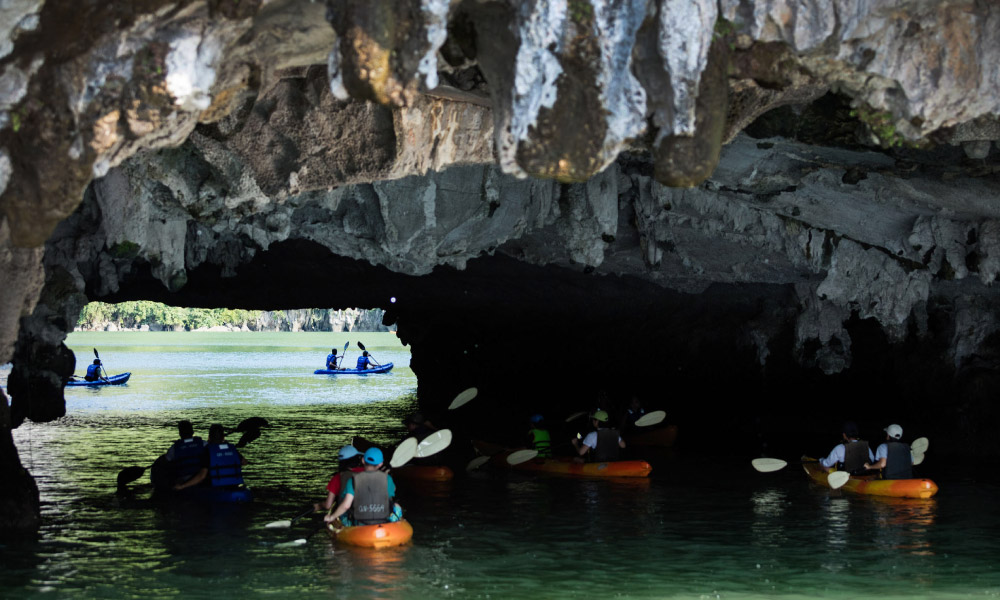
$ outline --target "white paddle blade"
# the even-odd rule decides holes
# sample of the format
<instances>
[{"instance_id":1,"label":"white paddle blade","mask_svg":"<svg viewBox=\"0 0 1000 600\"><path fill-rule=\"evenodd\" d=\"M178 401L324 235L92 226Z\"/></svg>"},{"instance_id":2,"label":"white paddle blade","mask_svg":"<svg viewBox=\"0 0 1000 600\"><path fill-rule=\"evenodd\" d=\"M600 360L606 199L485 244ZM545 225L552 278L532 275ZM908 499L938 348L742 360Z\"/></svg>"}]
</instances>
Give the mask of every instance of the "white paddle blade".
<instances>
[{"instance_id":1,"label":"white paddle blade","mask_svg":"<svg viewBox=\"0 0 1000 600\"><path fill-rule=\"evenodd\" d=\"M390 460L390 467L395 468L402 466L411 460L415 455L417 449L418 443L416 438L411 437L406 439L398 445Z\"/></svg>"},{"instance_id":2,"label":"white paddle blade","mask_svg":"<svg viewBox=\"0 0 1000 600\"><path fill-rule=\"evenodd\" d=\"M787 466L787 462L783 460L774 458L758 458L752 460L752 466L758 471L764 473L777 471Z\"/></svg>"},{"instance_id":3,"label":"white paddle blade","mask_svg":"<svg viewBox=\"0 0 1000 600\"><path fill-rule=\"evenodd\" d=\"M538 455L537 450L525 449L527 450L519 450L511 453L506 459L509 465L515 465L523 463L533 459Z\"/></svg>"},{"instance_id":4,"label":"white paddle blade","mask_svg":"<svg viewBox=\"0 0 1000 600\"><path fill-rule=\"evenodd\" d=\"M437 453L445 449L450 445L452 438L451 430L443 429L433 433L420 442L417 447L414 455L419 458L424 458Z\"/></svg>"},{"instance_id":5,"label":"white paddle blade","mask_svg":"<svg viewBox=\"0 0 1000 600\"><path fill-rule=\"evenodd\" d=\"M484 465L486 463L490 461L491 457L487 456L480 456L475 458L469 462L466 468L467 471L473 471Z\"/></svg>"},{"instance_id":6,"label":"white paddle blade","mask_svg":"<svg viewBox=\"0 0 1000 600\"><path fill-rule=\"evenodd\" d=\"M653 411L641 417L635 421L634 426L643 427L654 425L660 423L665 419L666 415L665 411L660 410L656 411Z\"/></svg>"},{"instance_id":7,"label":"white paddle blade","mask_svg":"<svg viewBox=\"0 0 1000 600\"><path fill-rule=\"evenodd\" d=\"M282 520L269 523L264 526L266 528L290 528L292 524L291 520Z\"/></svg>"},{"instance_id":8,"label":"white paddle blade","mask_svg":"<svg viewBox=\"0 0 1000 600\"><path fill-rule=\"evenodd\" d=\"M293 547L303 545L307 543L307 539L301 538L299 539L293 540L289 542L279 543L275 545L275 548L282 548Z\"/></svg>"},{"instance_id":9,"label":"white paddle blade","mask_svg":"<svg viewBox=\"0 0 1000 600\"><path fill-rule=\"evenodd\" d=\"M912 458L912 463L914 466L919 465L924 461L925 455L919 452L911 452Z\"/></svg>"},{"instance_id":10,"label":"white paddle blade","mask_svg":"<svg viewBox=\"0 0 1000 600\"><path fill-rule=\"evenodd\" d=\"M911 445L911 452L915 454L922 454L926 453L929 447L929 439L925 437L921 437L913 441Z\"/></svg>"},{"instance_id":11,"label":"white paddle blade","mask_svg":"<svg viewBox=\"0 0 1000 600\"><path fill-rule=\"evenodd\" d=\"M850 477L849 473L842 471L834 471L829 474L827 478L827 482L831 489L838 489L844 485L848 481Z\"/></svg>"},{"instance_id":12,"label":"white paddle blade","mask_svg":"<svg viewBox=\"0 0 1000 600\"><path fill-rule=\"evenodd\" d=\"M566 424L567 423L571 422L588 414L585 410L580 412L574 413L565 419Z\"/></svg>"},{"instance_id":13,"label":"white paddle blade","mask_svg":"<svg viewBox=\"0 0 1000 600\"><path fill-rule=\"evenodd\" d=\"M470 387L457 395L449 406L447 410L454 410L464 405L476 397L478 393L478 389L475 387Z\"/></svg>"}]
</instances>

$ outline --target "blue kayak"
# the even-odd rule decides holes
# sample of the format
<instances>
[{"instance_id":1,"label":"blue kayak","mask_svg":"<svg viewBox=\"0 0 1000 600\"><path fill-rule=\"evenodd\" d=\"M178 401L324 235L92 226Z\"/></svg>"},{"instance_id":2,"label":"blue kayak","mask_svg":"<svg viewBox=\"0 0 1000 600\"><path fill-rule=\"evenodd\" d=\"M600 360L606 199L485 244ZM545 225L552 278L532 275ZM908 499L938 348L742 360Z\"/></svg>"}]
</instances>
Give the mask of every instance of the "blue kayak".
<instances>
[{"instance_id":1,"label":"blue kayak","mask_svg":"<svg viewBox=\"0 0 1000 600\"><path fill-rule=\"evenodd\" d=\"M390 362L379 366L361 370L357 369L340 369L336 370L322 369L315 370L313 374L332 375L363 375L370 374L385 373L391 370L394 364Z\"/></svg>"},{"instance_id":2,"label":"blue kayak","mask_svg":"<svg viewBox=\"0 0 1000 600\"><path fill-rule=\"evenodd\" d=\"M66 387L73 386L98 387L109 385L119 385L124 384L130 379L131 373L129 372L115 375L109 377L105 380L88 381L81 379L74 380L72 379L66 383Z\"/></svg>"}]
</instances>

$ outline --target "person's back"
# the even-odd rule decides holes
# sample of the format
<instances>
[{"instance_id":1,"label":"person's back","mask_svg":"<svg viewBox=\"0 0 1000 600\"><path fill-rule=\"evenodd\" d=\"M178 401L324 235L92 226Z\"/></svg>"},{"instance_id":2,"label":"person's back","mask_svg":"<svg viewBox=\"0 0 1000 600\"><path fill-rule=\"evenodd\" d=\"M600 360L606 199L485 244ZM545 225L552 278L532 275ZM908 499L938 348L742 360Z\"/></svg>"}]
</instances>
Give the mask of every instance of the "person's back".
<instances>
[{"instance_id":1,"label":"person's back","mask_svg":"<svg viewBox=\"0 0 1000 600\"><path fill-rule=\"evenodd\" d=\"M842 465L842 470L855 474L863 472L866 470L864 465L869 461L870 454L870 449L867 441L858 439L844 442L844 459Z\"/></svg>"},{"instance_id":2,"label":"person's back","mask_svg":"<svg viewBox=\"0 0 1000 600\"><path fill-rule=\"evenodd\" d=\"M898 441L887 442L887 451L886 464L883 474L883 479L911 479L913 475L911 450L909 445Z\"/></svg>"},{"instance_id":3,"label":"person's back","mask_svg":"<svg viewBox=\"0 0 1000 600\"><path fill-rule=\"evenodd\" d=\"M328 355L326 359L326 366L327 370L337 370L337 349L331 349L331 354Z\"/></svg>"},{"instance_id":4,"label":"person's back","mask_svg":"<svg viewBox=\"0 0 1000 600\"><path fill-rule=\"evenodd\" d=\"M391 499L389 493L389 477L385 472L366 470L353 475L351 485L355 496L352 508L354 521L363 525L375 524L387 522L388 518L392 511Z\"/></svg>"},{"instance_id":5,"label":"person's back","mask_svg":"<svg viewBox=\"0 0 1000 600\"><path fill-rule=\"evenodd\" d=\"M597 431L597 445L592 452L592 460L595 462L605 462L618 460L620 456L620 435L618 430L610 428L604 428Z\"/></svg>"},{"instance_id":6,"label":"person's back","mask_svg":"<svg viewBox=\"0 0 1000 600\"><path fill-rule=\"evenodd\" d=\"M86 381L96 381L101 378L101 364L99 360L95 359L93 363L88 366L85 378Z\"/></svg>"},{"instance_id":7,"label":"person's back","mask_svg":"<svg viewBox=\"0 0 1000 600\"><path fill-rule=\"evenodd\" d=\"M538 452L538 457L547 458L552 456L551 449L551 437L549 431L543 427L543 417L540 415L534 415L529 420L529 428L528 435L530 447Z\"/></svg>"},{"instance_id":8,"label":"person's back","mask_svg":"<svg viewBox=\"0 0 1000 600\"><path fill-rule=\"evenodd\" d=\"M368 354L365 350L357 360L356 369L361 370L367 369L370 363L368 356Z\"/></svg>"},{"instance_id":9,"label":"person's back","mask_svg":"<svg viewBox=\"0 0 1000 600\"><path fill-rule=\"evenodd\" d=\"M186 481L198 473L201 467L202 455L207 444L204 440L194 435L193 427L190 422L185 420L178 424L180 438L174 442L165 455L174 472L175 484Z\"/></svg>"},{"instance_id":10,"label":"person's back","mask_svg":"<svg viewBox=\"0 0 1000 600\"><path fill-rule=\"evenodd\" d=\"M243 459L235 446L225 441L224 431L221 425L213 424L210 429L210 438L206 450L208 457L208 476L211 487L225 487L242 485L244 481L242 477L242 465Z\"/></svg>"}]
</instances>

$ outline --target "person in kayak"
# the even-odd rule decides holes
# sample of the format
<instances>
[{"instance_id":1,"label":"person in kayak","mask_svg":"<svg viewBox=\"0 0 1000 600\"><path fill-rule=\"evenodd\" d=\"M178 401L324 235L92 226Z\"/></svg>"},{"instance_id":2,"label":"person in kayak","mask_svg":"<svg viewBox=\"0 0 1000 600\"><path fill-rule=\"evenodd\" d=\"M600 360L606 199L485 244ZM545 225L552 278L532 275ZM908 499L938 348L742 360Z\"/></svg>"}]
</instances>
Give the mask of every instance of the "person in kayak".
<instances>
[{"instance_id":1,"label":"person in kayak","mask_svg":"<svg viewBox=\"0 0 1000 600\"><path fill-rule=\"evenodd\" d=\"M629 407L623 415L620 430L623 436L633 433L637 429L634 423L646 413L640 400L637 396L632 396Z\"/></svg>"},{"instance_id":2,"label":"person in kayak","mask_svg":"<svg viewBox=\"0 0 1000 600\"><path fill-rule=\"evenodd\" d=\"M339 518L343 526L368 525L398 521L402 516L402 509L394 500L396 490L392 477L381 469L384 458L382 452L377 448L369 448L364 454L364 470L354 475L346 484L343 498L334 511L324 517L324 522L331 523Z\"/></svg>"},{"instance_id":3,"label":"person in kayak","mask_svg":"<svg viewBox=\"0 0 1000 600\"><path fill-rule=\"evenodd\" d=\"M178 431L180 438L174 442L164 455L171 470L174 484L184 483L196 475L202 467L202 455L207 444L202 438L194 435L194 428L190 421L183 420L178 423Z\"/></svg>"},{"instance_id":4,"label":"person in kayak","mask_svg":"<svg viewBox=\"0 0 1000 600\"><path fill-rule=\"evenodd\" d=\"M339 370L338 361L338 352L336 348L331 349L331 354L328 355L326 359L326 370Z\"/></svg>"},{"instance_id":5,"label":"person in kayak","mask_svg":"<svg viewBox=\"0 0 1000 600\"><path fill-rule=\"evenodd\" d=\"M372 362L369 356L367 351L363 351L361 356L358 357L356 365L356 370L364 370L370 368Z\"/></svg>"},{"instance_id":6,"label":"person in kayak","mask_svg":"<svg viewBox=\"0 0 1000 600\"><path fill-rule=\"evenodd\" d=\"M421 441L428 436L437 430L427 421L422 413L418 412L414 412L403 419L402 424L407 427L408 433L407 437L414 437Z\"/></svg>"},{"instance_id":7,"label":"person in kayak","mask_svg":"<svg viewBox=\"0 0 1000 600\"><path fill-rule=\"evenodd\" d=\"M840 469L852 474L859 474L867 471L865 464L876 462L867 442L860 439L859 429L856 423L852 421L846 421L843 426L842 431L843 442L834 447L827 457L819 460L821 466L828 468L840 465Z\"/></svg>"},{"instance_id":8,"label":"person in kayak","mask_svg":"<svg viewBox=\"0 0 1000 600\"><path fill-rule=\"evenodd\" d=\"M352 478L354 474L363 471L362 460L362 454L352 445L348 445L341 448L338 453L338 472L331 478L326 487L328 494L325 502L314 504L314 510L318 511L322 510L329 511L337 501L341 500L346 486L346 482Z\"/></svg>"},{"instance_id":9,"label":"person in kayak","mask_svg":"<svg viewBox=\"0 0 1000 600\"><path fill-rule=\"evenodd\" d=\"M864 468L869 469L877 469L882 470L882 479L911 479L913 460L910 448L907 444L900 442L904 431L899 424L892 424L884 429L886 436L886 442L879 445L875 453L875 459L873 463L865 463Z\"/></svg>"},{"instance_id":10,"label":"person in kayak","mask_svg":"<svg viewBox=\"0 0 1000 600\"><path fill-rule=\"evenodd\" d=\"M624 440L620 437L618 430L606 427L609 417L608 413L604 410L597 410L591 416L591 420L594 430L587 434L582 441L573 438L572 442L578 453L578 459L583 457L589 453L590 460L597 462L605 462L617 460L620 454L620 450L626 447Z\"/></svg>"},{"instance_id":11,"label":"person in kayak","mask_svg":"<svg viewBox=\"0 0 1000 600\"><path fill-rule=\"evenodd\" d=\"M102 364L100 359L95 358L92 364L88 366L86 374L84 378L87 381L95 381L102 380L106 381L108 380L101 375Z\"/></svg>"},{"instance_id":12,"label":"person in kayak","mask_svg":"<svg viewBox=\"0 0 1000 600\"><path fill-rule=\"evenodd\" d=\"M544 419L542 415L538 414L529 417L528 444L528 448L538 451L538 457L547 458L552 457L551 448L551 437L549 432L544 426Z\"/></svg>"},{"instance_id":13,"label":"person in kayak","mask_svg":"<svg viewBox=\"0 0 1000 600\"><path fill-rule=\"evenodd\" d=\"M174 486L174 490L181 490L200 484L207 480L207 485L214 487L237 487L244 483L242 476L242 467L248 463L233 445L226 442L225 437L225 430L221 424L212 424L209 430L209 441L201 456L201 468L195 476L183 483Z\"/></svg>"}]
</instances>

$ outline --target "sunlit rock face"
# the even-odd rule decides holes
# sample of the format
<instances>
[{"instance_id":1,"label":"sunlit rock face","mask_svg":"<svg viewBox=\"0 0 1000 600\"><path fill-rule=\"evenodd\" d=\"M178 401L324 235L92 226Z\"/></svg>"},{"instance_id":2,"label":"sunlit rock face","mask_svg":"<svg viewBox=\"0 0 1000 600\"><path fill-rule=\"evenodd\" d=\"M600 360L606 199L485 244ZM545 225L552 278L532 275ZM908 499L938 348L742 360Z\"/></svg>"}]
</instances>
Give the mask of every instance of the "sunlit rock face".
<instances>
[{"instance_id":1,"label":"sunlit rock face","mask_svg":"<svg viewBox=\"0 0 1000 600\"><path fill-rule=\"evenodd\" d=\"M746 389L767 391L772 401L741 404L727 415L733 433L752 411L793 411L796 383L847 409L877 405L887 419L910 410L929 419L937 399L952 398L946 417L978 452L995 451L984 431L997 417L987 398L997 362L996 276L1000 268L1000 223L996 210L1000 103L1000 4L969 0L899 3L846 0L602 0L313 2L303 0L105 3L23 0L0 6L0 363L14 358L8 427L28 418L44 422L64 414L61 387L75 363L62 341L85 301L147 298L192 305L257 308L383 306L392 294L406 300L392 308L420 379L421 401L432 408L472 381L498 404L573 404L599 387L615 389L616 373L559 385L553 379L525 390L499 367L520 359L533 332L549 330L576 352L609 344L669 366L673 392L701 393L687 416L696 422L715 398L747 397ZM644 374L629 385L649 398L662 397L663 378ZM0 468L20 469L14 448L0 445ZM720 364L732 365L730 378L705 388Z\"/></svg>"}]
</instances>

